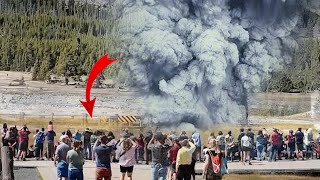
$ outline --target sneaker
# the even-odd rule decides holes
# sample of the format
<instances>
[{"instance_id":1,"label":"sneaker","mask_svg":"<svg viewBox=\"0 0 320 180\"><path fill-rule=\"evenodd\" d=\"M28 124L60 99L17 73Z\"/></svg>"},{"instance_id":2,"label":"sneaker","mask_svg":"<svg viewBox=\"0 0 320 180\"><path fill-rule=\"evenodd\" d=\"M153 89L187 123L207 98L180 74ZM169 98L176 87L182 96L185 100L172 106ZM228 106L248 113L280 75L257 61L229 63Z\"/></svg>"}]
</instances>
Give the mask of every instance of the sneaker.
<instances>
[{"instance_id":1,"label":"sneaker","mask_svg":"<svg viewBox=\"0 0 320 180\"><path fill-rule=\"evenodd\" d=\"M250 163L249 161L249 165L252 165L251 161Z\"/></svg>"}]
</instances>

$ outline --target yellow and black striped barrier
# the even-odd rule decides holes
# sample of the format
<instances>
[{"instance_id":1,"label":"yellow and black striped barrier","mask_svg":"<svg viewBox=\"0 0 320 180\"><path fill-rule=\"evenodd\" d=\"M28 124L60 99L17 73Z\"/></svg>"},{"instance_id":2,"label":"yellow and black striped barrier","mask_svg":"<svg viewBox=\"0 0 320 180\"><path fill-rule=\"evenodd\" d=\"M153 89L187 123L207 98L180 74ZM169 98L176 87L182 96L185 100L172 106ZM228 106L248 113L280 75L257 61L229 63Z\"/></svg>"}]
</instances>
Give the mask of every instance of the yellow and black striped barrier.
<instances>
[{"instance_id":1,"label":"yellow and black striped barrier","mask_svg":"<svg viewBox=\"0 0 320 180\"><path fill-rule=\"evenodd\" d=\"M135 116L119 116L118 119L120 122L127 124L128 123L129 124L130 123L134 123L138 120L137 119Z\"/></svg>"}]
</instances>

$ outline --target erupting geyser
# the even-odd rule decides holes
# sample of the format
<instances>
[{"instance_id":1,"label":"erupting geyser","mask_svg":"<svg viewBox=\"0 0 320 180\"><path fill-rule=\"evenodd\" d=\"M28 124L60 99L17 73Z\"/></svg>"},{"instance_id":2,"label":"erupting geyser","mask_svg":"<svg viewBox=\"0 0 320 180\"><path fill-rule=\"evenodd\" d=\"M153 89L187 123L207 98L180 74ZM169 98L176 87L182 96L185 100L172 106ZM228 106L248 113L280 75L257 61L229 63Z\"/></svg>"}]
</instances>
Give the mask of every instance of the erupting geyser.
<instances>
[{"instance_id":1,"label":"erupting geyser","mask_svg":"<svg viewBox=\"0 0 320 180\"><path fill-rule=\"evenodd\" d=\"M141 95L145 97L146 106L145 113L152 115L153 119L161 125L177 125L181 123L190 123L199 128L207 128L216 123L228 122L237 123L245 123L247 119L247 97L250 93L259 91L262 83L266 82L271 76L272 72L279 70L286 64L290 63L293 47L297 44L290 35L300 19L302 9L299 1L292 0L288 1L274 0L122 0L125 5L121 22L127 50L127 66L130 73L130 82L140 89Z\"/></svg>"}]
</instances>

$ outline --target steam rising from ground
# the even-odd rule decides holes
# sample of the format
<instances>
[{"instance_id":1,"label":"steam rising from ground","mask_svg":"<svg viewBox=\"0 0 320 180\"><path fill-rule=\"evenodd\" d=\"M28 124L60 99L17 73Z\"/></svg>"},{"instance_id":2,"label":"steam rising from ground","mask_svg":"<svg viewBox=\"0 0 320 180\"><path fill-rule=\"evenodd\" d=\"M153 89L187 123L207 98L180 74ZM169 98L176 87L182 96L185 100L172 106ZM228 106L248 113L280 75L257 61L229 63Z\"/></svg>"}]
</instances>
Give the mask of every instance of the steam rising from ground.
<instances>
[{"instance_id":1,"label":"steam rising from ground","mask_svg":"<svg viewBox=\"0 0 320 180\"><path fill-rule=\"evenodd\" d=\"M168 0L123 0L125 7L122 19L123 31L127 45L127 65L130 72L130 82L141 89L141 95L145 97L146 106L145 112L161 125L176 126L181 123L190 123L199 128L207 128L216 123L227 122L246 122L247 116L247 97L250 93L259 91L262 84L268 80L273 72L279 70L286 64L290 63L293 48L296 44L291 35L291 31L295 28L300 17L300 4L293 0L287 1L269 0Z\"/></svg>"}]
</instances>

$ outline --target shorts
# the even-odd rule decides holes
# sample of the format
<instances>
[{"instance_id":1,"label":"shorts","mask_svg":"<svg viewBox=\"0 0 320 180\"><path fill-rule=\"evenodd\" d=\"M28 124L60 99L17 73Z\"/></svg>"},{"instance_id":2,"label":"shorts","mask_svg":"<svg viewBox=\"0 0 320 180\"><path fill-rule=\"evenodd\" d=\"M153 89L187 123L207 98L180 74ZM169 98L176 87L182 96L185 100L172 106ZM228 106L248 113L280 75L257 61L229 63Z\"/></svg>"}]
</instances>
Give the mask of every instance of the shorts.
<instances>
[{"instance_id":1,"label":"shorts","mask_svg":"<svg viewBox=\"0 0 320 180\"><path fill-rule=\"evenodd\" d=\"M22 142L19 144L19 150L22 151L27 151L28 149L28 142L26 141Z\"/></svg>"},{"instance_id":2,"label":"shorts","mask_svg":"<svg viewBox=\"0 0 320 180\"><path fill-rule=\"evenodd\" d=\"M296 144L296 150L301 151L303 151L304 150L303 143L298 143L300 144Z\"/></svg>"},{"instance_id":3,"label":"shorts","mask_svg":"<svg viewBox=\"0 0 320 180\"><path fill-rule=\"evenodd\" d=\"M57 165L57 177L68 177L68 164L64 162L59 162Z\"/></svg>"},{"instance_id":4,"label":"shorts","mask_svg":"<svg viewBox=\"0 0 320 180\"><path fill-rule=\"evenodd\" d=\"M76 179L78 180L82 180L84 179L83 170L84 169L69 169L68 172L68 176L70 180Z\"/></svg>"},{"instance_id":5,"label":"shorts","mask_svg":"<svg viewBox=\"0 0 320 180\"><path fill-rule=\"evenodd\" d=\"M129 173L132 173L133 171L133 166L125 167L120 165L120 172L123 173L127 173L125 172Z\"/></svg>"},{"instance_id":6,"label":"shorts","mask_svg":"<svg viewBox=\"0 0 320 180\"><path fill-rule=\"evenodd\" d=\"M242 147L242 151L247 151L251 152L252 148L246 147Z\"/></svg>"},{"instance_id":7,"label":"shorts","mask_svg":"<svg viewBox=\"0 0 320 180\"><path fill-rule=\"evenodd\" d=\"M111 180L112 172L110 168L97 168L96 171L96 179L100 179L103 180L101 179L107 180Z\"/></svg>"},{"instance_id":8,"label":"shorts","mask_svg":"<svg viewBox=\"0 0 320 180\"><path fill-rule=\"evenodd\" d=\"M176 173L176 164L172 164L170 167L172 173Z\"/></svg>"}]
</instances>

